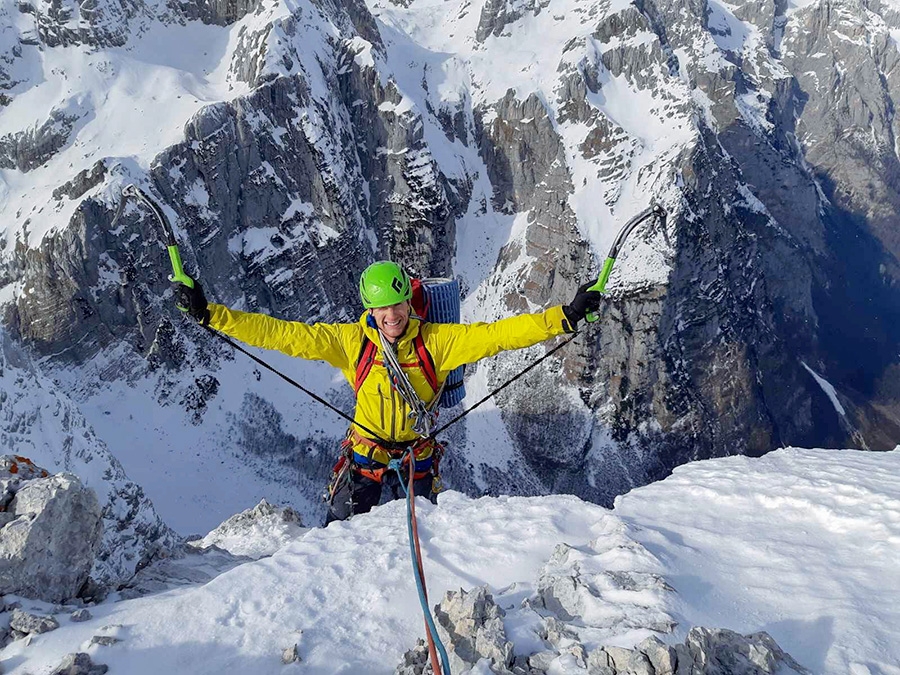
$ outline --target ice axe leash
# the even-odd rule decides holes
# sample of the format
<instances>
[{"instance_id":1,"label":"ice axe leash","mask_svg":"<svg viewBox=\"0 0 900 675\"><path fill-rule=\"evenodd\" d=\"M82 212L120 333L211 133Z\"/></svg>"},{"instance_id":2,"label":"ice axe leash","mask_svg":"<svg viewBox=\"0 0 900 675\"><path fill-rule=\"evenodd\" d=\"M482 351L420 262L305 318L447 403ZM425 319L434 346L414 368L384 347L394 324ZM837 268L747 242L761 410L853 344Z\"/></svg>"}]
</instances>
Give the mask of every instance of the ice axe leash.
<instances>
[{"instance_id":1,"label":"ice axe leash","mask_svg":"<svg viewBox=\"0 0 900 675\"><path fill-rule=\"evenodd\" d=\"M181 283L191 288L194 288L194 279L185 273L174 232L165 214L157 203L141 189L130 183L123 188L117 210L110 227L112 230L121 216L128 198L133 198L148 207L158 222L164 236L164 243L167 249L172 268L172 274L168 276L169 281ZM357 427L374 439L378 439L379 435L330 403L244 348L223 334L207 326L200 326L208 332L249 358L262 367L276 375L327 408Z\"/></svg>"}]
</instances>

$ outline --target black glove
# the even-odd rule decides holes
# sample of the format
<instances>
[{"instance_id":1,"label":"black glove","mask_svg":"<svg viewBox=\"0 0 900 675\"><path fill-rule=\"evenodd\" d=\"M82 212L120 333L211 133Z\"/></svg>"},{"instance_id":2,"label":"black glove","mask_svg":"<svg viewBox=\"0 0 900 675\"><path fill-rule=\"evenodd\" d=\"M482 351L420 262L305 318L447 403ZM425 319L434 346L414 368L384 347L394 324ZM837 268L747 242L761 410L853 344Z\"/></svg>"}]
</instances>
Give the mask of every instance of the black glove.
<instances>
[{"instance_id":1,"label":"black glove","mask_svg":"<svg viewBox=\"0 0 900 675\"><path fill-rule=\"evenodd\" d=\"M208 325L210 317L207 301L199 282L195 280L193 288L178 282L172 284L173 291L175 295L176 305L180 310L188 313L199 323L204 326Z\"/></svg>"},{"instance_id":2,"label":"black glove","mask_svg":"<svg viewBox=\"0 0 900 675\"><path fill-rule=\"evenodd\" d=\"M595 281L591 281L581 286L570 304L563 307L563 310L567 318L574 328L579 321L583 320L588 312L596 311L600 306L604 295L598 291L589 291L588 288L594 285Z\"/></svg>"}]
</instances>

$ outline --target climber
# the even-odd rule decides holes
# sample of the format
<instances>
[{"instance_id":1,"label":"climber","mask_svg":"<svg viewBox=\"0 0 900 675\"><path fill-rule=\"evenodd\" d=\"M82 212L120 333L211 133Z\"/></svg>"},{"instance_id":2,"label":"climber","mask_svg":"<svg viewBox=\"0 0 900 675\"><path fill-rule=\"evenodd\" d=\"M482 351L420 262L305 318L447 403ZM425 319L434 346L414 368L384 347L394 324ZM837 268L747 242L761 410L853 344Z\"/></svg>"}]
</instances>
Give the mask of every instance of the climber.
<instances>
[{"instance_id":1,"label":"climber","mask_svg":"<svg viewBox=\"0 0 900 675\"><path fill-rule=\"evenodd\" d=\"M382 261L371 264L362 274L358 288L365 311L357 323L309 324L278 319L265 315L238 311L208 302L198 281L192 287L179 283L173 284L177 306L204 325L251 345L310 360L321 360L339 368L356 391L357 401L354 416L329 490L330 502L326 523L368 511L379 503L384 485L389 487L393 498L401 497L397 472L387 470L390 461L412 450L415 494L435 500L439 482L435 474L441 448L430 436L434 404L440 396L441 385L452 370L502 351L527 347L561 334L574 332L577 323L599 307L603 294L587 290L593 281L581 287L569 305L552 307L542 312L515 316L491 323L443 324L423 322L411 312L412 280L397 263ZM357 427L378 433L376 438L361 433Z\"/></svg>"}]
</instances>

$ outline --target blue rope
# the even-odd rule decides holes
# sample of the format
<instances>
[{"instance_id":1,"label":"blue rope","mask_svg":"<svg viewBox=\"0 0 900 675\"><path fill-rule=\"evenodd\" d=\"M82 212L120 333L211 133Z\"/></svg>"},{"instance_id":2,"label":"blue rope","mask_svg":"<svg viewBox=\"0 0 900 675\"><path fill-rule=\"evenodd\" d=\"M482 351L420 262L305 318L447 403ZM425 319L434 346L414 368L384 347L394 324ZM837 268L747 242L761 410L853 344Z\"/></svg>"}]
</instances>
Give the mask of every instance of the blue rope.
<instances>
[{"instance_id":1,"label":"blue rope","mask_svg":"<svg viewBox=\"0 0 900 675\"><path fill-rule=\"evenodd\" d=\"M389 460L388 468L394 470L406 496L408 537L413 567L420 603L433 640L441 658L443 675L451 675L448 656L445 648L441 641L429 608L424 588L424 582L419 573L419 563L416 553L412 521L412 506L411 501L415 495L407 489L401 473L402 458ZM414 458L407 449L406 453L410 455L410 471L414 473Z\"/></svg>"}]
</instances>

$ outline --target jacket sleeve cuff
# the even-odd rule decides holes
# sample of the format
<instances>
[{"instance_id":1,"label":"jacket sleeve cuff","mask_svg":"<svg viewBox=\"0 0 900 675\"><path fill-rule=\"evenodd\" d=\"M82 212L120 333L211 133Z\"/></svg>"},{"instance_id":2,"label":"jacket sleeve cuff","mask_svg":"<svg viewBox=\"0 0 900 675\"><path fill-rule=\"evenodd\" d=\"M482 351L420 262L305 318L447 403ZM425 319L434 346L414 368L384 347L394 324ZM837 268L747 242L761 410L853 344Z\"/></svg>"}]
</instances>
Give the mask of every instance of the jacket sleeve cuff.
<instances>
[{"instance_id":1,"label":"jacket sleeve cuff","mask_svg":"<svg viewBox=\"0 0 900 675\"><path fill-rule=\"evenodd\" d=\"M547 317L552 325L559 331L555 334L561 334L565 333L569 334L576 333L577 323L570 320L565 310L565 307L560 305L551 308L547 310Z\"/></svg>"},{"instance_id":2,"label":"jacket sleeve cuff","mask_svg":"<svg viewBox=\"0 0 900 675\"><path fill-rule=\"evenodd\" d=\"M206 325L214 329L221 330L221 326L226 322L226 317L227 309L225 306L213 303L209 303L207 308L208 310L208 317Z\"/></svg>"},{"instance_id":3,"label":"jacket sleeve cuff","mask_svg":"<svg viewBox=\"0 0 900 675\"><path fill-rule=\"evenodd\" d=\"M573 333L577 331L577 326L579 319L576 314L567 304L561 307L564 315L563 326L566 333Z\"/></svg>"}]
</instances>

